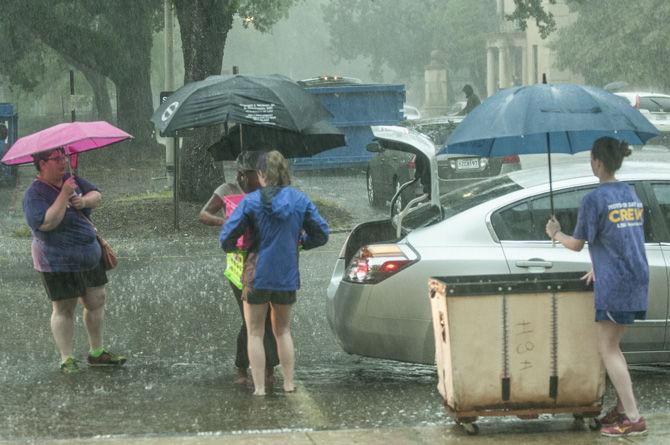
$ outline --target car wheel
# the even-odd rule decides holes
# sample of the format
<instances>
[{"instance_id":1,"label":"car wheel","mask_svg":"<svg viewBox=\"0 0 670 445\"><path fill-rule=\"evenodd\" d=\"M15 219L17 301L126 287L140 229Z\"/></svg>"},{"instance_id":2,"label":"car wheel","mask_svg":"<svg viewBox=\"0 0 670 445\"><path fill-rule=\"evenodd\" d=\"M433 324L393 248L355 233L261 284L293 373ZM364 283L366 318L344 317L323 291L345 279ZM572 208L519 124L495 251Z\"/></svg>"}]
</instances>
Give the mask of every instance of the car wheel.
<instances>
[{"instance_id":1,"label":"car wheel","mask_svg":"<svg viewBox=\"0 0 670 445\"><path fill-rule=\"evenodd\" d=\"M368 170L366 176L367 192L368 200L370 206L374 207L378 207L380 204L380 200L376 191L375 191L371 173L369 169Z\"/></svg>"},{"instance_id":2,"label":"car wheel","mask_svg":"<svg viewBox=\"0 0 670 445\"><path fill-rule=\"evenodd\" d=\"M399 195L395 202L395 206L393 214L398 214L403 209L404 205L404 200L402 195L403 194ZM395 178L394 179L394 191L395 189L394 195L400 189L401 185L397 177Z\"/></svg>"}]
</instances>

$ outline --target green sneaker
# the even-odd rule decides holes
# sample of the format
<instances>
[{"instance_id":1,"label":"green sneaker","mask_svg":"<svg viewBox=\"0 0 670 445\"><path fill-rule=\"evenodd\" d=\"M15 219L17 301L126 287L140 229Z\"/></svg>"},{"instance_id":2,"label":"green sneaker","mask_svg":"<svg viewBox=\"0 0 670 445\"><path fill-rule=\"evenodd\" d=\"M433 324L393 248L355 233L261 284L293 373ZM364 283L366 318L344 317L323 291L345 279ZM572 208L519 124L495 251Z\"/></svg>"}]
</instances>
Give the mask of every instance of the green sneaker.
<instances>
[{"instance_id":1,"label":"green sneaker","mask_svg":"<svg viewBox=\"0 0 670 445\"><path fill-rule=\"evenodd\" d=\"M127 361L126 357L118 354L111 353L105 350L96 358L89 354L87 360L89 366L119 366L123 365Z\"/></svg>"},{"instance_id":2,"label":"green sneaker","mask_svg":"<svg viewBox=\"0 0 670 445\"><path fill-rule=\"evenodd\" d=\"M60 368L61 372L65 374L71 374L76 373L80 371L80 369L75 359L71 357L67 357L66 360L61 363Z\"/></svg>"}]
</instances>

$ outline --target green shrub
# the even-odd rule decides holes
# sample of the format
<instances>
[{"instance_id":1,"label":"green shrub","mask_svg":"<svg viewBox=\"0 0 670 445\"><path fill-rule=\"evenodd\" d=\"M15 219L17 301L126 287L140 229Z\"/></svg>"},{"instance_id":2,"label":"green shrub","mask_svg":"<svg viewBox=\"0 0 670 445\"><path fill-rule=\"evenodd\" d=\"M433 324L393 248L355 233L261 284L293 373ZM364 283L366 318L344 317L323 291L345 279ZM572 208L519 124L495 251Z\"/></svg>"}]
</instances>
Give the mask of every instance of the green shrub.
<instances>
[{"instance_id":1,"label":"green shrub","mask_svg":"<svg viewBox=\"0 0 670 445\"><path fill-rule=\"evenodd\" d=\"M18 228L14 230L13 229L12 235L17 238L30 238L32 235L29 227L27 226L22 226Z\"/></svg>"}]
</instances>

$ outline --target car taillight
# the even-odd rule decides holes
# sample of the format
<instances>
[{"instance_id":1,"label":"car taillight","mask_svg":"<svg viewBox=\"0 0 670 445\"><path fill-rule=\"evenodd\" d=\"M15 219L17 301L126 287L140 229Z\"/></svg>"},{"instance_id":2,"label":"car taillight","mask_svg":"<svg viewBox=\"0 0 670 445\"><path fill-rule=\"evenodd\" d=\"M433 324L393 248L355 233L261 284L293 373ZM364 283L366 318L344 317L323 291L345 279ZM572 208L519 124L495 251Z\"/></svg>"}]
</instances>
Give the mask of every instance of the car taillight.
<instances>
[{"instance_id":1,"label":"car taillight","mask_svg":"<svg viewBox=\"0 0 670 445\"><path fill-rule=\"evenodd\" d=\"M370 245L362 247L351 260L347 268L342 280L353 283L372 284L380 282L392 276L403 269L418 261L418 255L414 252L409 247L396 244L380 244L376 245Z\"/></svg>"},{"instance_id":2,"label":"car taillight","mask_svg":"<svg viewBox=\"0 0 670 445\"><path fill-rule=\"evenodd\" d=\"M637 109L640 109L640 97L641 96L637 95L635 97L635 103L634 107Z\"/></svg>"},{"instance_id":3,"label":"car taillight","mask_svg":"<svg viewBox=\"0 0 670 445\"><path fill-rule=\"evenodd\" d=\"M519 156L515 154L516 155L511 155L503 157L502 159L502 163L505 164L515 164L520 162L520 160Z\"/></svg>"}]
</instances>

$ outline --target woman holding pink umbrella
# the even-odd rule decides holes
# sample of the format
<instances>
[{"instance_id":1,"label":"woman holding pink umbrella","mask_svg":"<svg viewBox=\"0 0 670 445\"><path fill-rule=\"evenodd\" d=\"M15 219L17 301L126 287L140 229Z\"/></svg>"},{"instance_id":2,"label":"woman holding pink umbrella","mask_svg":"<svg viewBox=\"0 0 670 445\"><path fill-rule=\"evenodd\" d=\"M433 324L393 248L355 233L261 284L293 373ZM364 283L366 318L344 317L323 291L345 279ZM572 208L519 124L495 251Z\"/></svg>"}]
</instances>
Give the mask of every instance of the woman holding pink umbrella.
<instances>
[{"instance_id":1,"label":"woman holding pink umbrella","mask_svg":"<svg viewBox=\"0 0 670 445\"><path fill-rule=\"evenodd\" d=\"M92 210L99 204L102 196L95 186L82 178L66 173L67 156L115 144L133 138L127 133L104 121L62 123L23 137L16 141L2 158L2 163L9 165L33 163L39 173L24 195L23 205L25 217L33 235L32 254L35 269L39 272L52 306L51 327L56 345L61 355L61 370L66 373L78 372L79 368L73 354L74 313L78 299L84 305L84 323L87 331L90 349L87 362L92 366L116 366L124 364L127 358L106 351L101 340L105 306L107 276L101 264L102 254L100 245L96 238L96 231L89 218Z\"/></svg>"},{"instance_id":2,"label":"woman holding pink umbrella","mask_svg":"<svg viewBox=\"0 0 670 445\"><path fill-rule=\"evenodd\" d=\"M84 307L83 316L90 348L87 360L90 366L117 366L125 363L126 358L108 351L103 347L102 332L105 309L107 275L101 263L101 249L96 237L95 229L89 219L91 212L101 201L101 193L92 183L66 172L67 158L62 148L32 154L33 163L39 173L24 195L23 206L25 217L32 233L32 256L35 269L39 272L48 297L52 303L51 330L61 357L60 369L65 373L77 372L79 367L73 353L74 315L78 299Z\"/></svg>"}]
</instances>

